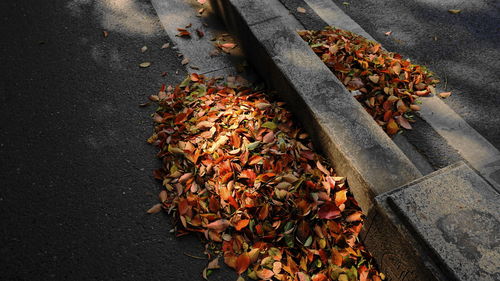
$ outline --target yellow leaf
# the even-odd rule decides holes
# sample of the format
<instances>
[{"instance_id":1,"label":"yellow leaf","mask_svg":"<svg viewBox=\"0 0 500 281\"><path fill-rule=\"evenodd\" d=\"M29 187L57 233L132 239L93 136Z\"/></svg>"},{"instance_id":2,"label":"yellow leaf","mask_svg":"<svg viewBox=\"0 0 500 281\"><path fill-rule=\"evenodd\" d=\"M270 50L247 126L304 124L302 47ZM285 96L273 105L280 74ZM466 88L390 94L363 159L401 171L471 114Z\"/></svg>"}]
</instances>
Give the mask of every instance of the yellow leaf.
<instances>
[{"instance_id":1,"label":"yellow leaf","mask_svg":"<svg viewBox=\"0 0 500 281\"><path fill-rule=\"evenodd\" d=\"M144 62L139 65L141 68L146 68L150 66L151 64L151 62Z\"/></svg>"},{"instance_id":2,"label":"yellow leaf","mask_svg":"<svg viewBox=\"0 0 500 281\"><path fill-rule=\"evenodd\" d=\"M451 9L447 11L450 13L454 14L458 14L462 11L459 9Z\"/></svg>"}]
</instances>

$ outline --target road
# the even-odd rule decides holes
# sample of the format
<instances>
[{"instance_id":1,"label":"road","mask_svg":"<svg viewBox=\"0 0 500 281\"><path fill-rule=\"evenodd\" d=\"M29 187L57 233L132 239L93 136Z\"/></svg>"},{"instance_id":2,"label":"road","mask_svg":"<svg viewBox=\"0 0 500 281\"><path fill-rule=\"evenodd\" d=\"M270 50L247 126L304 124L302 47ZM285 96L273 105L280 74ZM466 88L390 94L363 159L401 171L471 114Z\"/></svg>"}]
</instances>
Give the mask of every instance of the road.
<instances>
[{"instance_id":1,"label":"road","mask_svg":"<svg viewBox=\"0 0 500 281\"><path fill-rule=\"evenodd\" d=\"M4 0L0 5L2 28L2 76L0 105L0 280L199 280L206 261L192 258L182 254L202 255L202 246L195 235L178 239L169 232L171 228L167 214L147 215L145 211L157 202L158 185L151 175L152 170L159 166L155 149L145 142L152 131L150 115L156 107L138 107L151 94L157 92L162 83L177 83L187 74L175 49L159 49L168 40L149 1L116 0L28 1ZM153 62L149 68L138 68L143 61ZM140 51L143 46L149 47L145 54ZM106 39L102 31L108 31Z\"/></svg>"}]
</instances>

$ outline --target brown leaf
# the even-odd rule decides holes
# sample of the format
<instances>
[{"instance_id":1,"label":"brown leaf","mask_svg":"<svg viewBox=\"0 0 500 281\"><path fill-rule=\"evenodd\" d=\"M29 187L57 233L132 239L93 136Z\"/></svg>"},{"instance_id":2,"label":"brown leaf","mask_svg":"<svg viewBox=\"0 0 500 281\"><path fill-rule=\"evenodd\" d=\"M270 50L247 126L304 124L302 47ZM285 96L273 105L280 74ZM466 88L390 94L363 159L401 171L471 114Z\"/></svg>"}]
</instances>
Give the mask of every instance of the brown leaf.
<instances>
[{"instance_id":1,"label":"brown leaf","mask_svg":"<svg viewBox=\"0 0 500 281\"><path fill-rule=\"evenodd\" d=\"M109 32L107 31L103 31L102 34L103 32L103 37L106 38L109 36Z\"/></svg>"},{"instance_id":2,"label":"brown leaf","mask_svg":"<svg viewBox=\"0 0 500 281\"><path fill-rule=\"evenodd\" d=\"M439 92L439 97L443 98L444 99L449 97L450 95L451 97L452 92L441 92L440 94Z\"/></svg>"},{"instance_id":3,"label":"brown leaf","mask_svg":"<svg viewBox=\"0 0 500 281\"><path fill-rule=\"evenodd\" d=\"M396 117L395 117L397 121L398 124L402 127L408 130L411 130L412 128L412 127L406 118L402 116L398 116Z\"/></svg>"},{"instance_id":4,"label":"brown leaf","mask_svg":"<svg viewBox=\"0 0 500 281\"><path fill-rule=\"evenodd\" d=\"M189 58L185 57L181 62L182 65L185 65L189 63L190 62Z\"/></svg>"},{"instance_id":5,"label":"brown leaf","mask_svg":"<svg viewBox=\"0 0 500 281\"><path fill-rule=\"evenodd\" d=\"M461 10L459 9L449 9L448 12L452 14L457 14L461 13Z\"/></svg>"},{"instance_id":6,"label":"brown leaf","mask_svg":"<svg viewBox=\"0 0 500 281\"><path fill-rule=\"evenodd\" d=\"M214 259L208 263L207 267L205 268L210 269L216 269L220 268L219 263L219 258L216 258Z\"/></svg>"},{"instance_id":7,"label":"brown leaf","mask_svg":"<svg viewBox=\"0 0 500 281\"><path fill-rule=\"evenodd\" d=\"M306 13L306 9L302 7L297 7L297 12L302 13Z\"/></svg>"},{"instance_id":8,"label":"brown leaf","mask_svg":"<svg viewBox=\"0 0 500 281\"><path fill-rule=\"evenodd\" d=\"M160 203L153 205L151 208L147 210L147 213L150 214L154 214L160 212L162 208L162 204Z\"/></svg>"},{"instance_id":9,"label":"brown leaf","mask_svg":"<svg viewBox=\"0 0 500 281\"><path fill-rule=\"evenodd\" d=\"M228 220L224 219L220 219L220 220L215 221L205 226L209 229L210 229L214 230L218 232L222 232L226 230L229 227L230 223Z\"/></svg>"},{"instance_id":10,"label":"brown leaf","mask_svg":"<svg viewBox=\"0 0 500 281\"><path fill-rule=\"evenodd\" d=\"M396 134L399 130L399 128L397 124L393 118L392 118L388 121L386 129L388 134L391 135L392 135Z\"/></svg>"}]
</instances>

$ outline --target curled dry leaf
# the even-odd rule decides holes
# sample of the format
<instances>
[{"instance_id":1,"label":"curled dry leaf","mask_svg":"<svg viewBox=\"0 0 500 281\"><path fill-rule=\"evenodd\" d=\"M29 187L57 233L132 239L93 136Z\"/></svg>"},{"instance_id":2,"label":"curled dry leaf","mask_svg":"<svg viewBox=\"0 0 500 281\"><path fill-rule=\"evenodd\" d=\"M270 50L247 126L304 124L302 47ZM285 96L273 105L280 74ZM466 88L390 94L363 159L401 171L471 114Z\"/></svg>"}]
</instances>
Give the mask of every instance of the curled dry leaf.
<instances>
[{"instance_id":1,"label":"curled dry leaf","mask_svg":"<svg viewBox=\"0 0 500 281\"><path fill-rule=\"evenodd\" d=\"M181 62L182 65L185 65L189 63L190 62L189 58L185 57Z\"/></svg>"},{"instance_id":2,"label":"curled dry leaf","mask_svg":"<svg viewBox=\"0 0 500 281\"><path fill-rule=\"evenodd\" d=\"M439 98L440 97L444 99L449 97L450 95L451 97L452 92L442 92L439 94Z\"/></svg>"},{"instance_id":3,"label":"curled dry leaf","mask_svg":"<svg viewBox=\"0 0 500 281\"><path fill-rule=\"evenodd\" d=\"M142 68L148 68L151 64L151 62L144 62L138 65Z\"/></svg>"},{"instance_id":4,"label":"curled dry leaf","mask_svg":"<svg viewBox=\"0 0 500 281\"><path fill-rule=\"evenodd\" d=\"M302 7L297 7L297 12L302 13L306 13L306 9Z\"/></svg>"},{"instance_id":5,"label":"curled dry leaf","mask_svg":"<svg viewBox=\"0 0 500 281\"><path fill-rule=\"evenodd\" d=\"M170 47L170 43L166 42L168 43L164 43L161 47L161 49L165 49Z\"/></svg>"},{"instance_id":6,"label":"curled dry leaf","mask_svg":"<svg viewBox=\"0 0 500 281\"><path fill-rule=\"evenodd\" d=\"M451 9L447 11L452 14L457 14L461 13L461 10L459 9Z\"/></svg>"}]
</instances>

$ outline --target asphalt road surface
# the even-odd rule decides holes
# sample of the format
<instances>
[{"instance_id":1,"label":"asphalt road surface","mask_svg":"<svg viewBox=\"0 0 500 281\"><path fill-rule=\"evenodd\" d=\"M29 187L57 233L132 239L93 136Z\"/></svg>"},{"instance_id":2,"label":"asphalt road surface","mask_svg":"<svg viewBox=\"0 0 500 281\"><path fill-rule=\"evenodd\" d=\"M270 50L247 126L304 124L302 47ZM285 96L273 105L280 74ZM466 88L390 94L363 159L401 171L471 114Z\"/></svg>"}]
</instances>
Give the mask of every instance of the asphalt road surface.
<instances>
[{"instance_id":1,"label":"asphalt road surface","mask_svg":"<svg viewBox=\"0 0 500 281\"><path fill-rule=\"evenodd\" d=\"M155 158L156 150L145 142L152 132L150 115L156 107L138 107L150 95L158 91L162 82L169 84L181 81L186 73L175 50L159 48L168 40L149 1L115 0L29 1L5 0L0 3L2 34L1 46L0 141L0 280L201 280L201 272L208 261L191 258L182 253L201 255L202 247L195 235L176 239L170 232L169 219L166 214L147 215L146 210L156 203L160 186L151 176L152 170L160 165ZM149 68L138 68L143 61L153 62ZM143 46L149 47L145 54L140 51ZM103 31L110 33L105 39ZM211 279L222 278L220 274Z\"/></svg>"}]
</instances>

